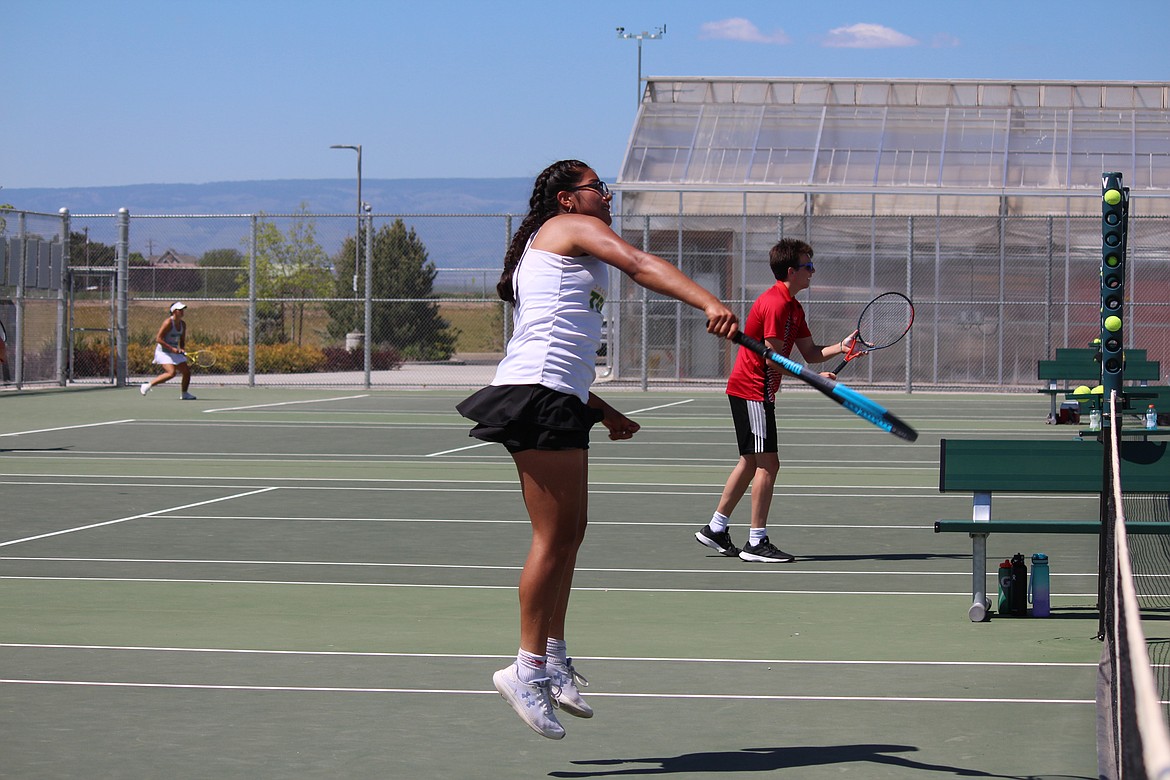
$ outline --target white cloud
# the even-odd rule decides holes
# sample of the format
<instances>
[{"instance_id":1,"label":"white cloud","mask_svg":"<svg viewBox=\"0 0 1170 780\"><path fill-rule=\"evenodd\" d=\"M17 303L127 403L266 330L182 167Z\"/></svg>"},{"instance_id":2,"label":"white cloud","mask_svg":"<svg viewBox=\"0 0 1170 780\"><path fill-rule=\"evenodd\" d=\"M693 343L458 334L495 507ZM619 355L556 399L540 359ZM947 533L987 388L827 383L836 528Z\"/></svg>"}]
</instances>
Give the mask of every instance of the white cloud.
<instances>
[{"instance_id":1,"label":"white cloud","mask_svg":"<svg viewBox=\"0 0 1170 780\"><path fill-rule=\"evenodd\" d=\"M790 42L789 37L779 28L768 34L764 34L749 20L742 18L731 18L717 21L703 23L701 26L700 39L714 39L731 40L756 43L781 44L786 44Z\"/></svg>"},{"instance_id":2,"label":"white cloud","mask_svg":"<svg viewBox=\"0 0 1170 780\"><path fill-rule=\"evenodd\" d=\"M920 45L918 40L892 29L881 25L868 23L859 23L850 26L836 28L830 31L824 42L824 46L846 48L883 48L906 47Z\"/></svg>"},{"instance_id":3,"label":"white cloud","mask_svg":"<svg viewBox=\"0 0 1170 780\"><path fill-rule=\"evenodd\" d=\"M961 45L959 38L948 33L939 33L934 35L931 42L931 46L935 48L950 48L957 47Z\"/></svg>"}]
</instances>

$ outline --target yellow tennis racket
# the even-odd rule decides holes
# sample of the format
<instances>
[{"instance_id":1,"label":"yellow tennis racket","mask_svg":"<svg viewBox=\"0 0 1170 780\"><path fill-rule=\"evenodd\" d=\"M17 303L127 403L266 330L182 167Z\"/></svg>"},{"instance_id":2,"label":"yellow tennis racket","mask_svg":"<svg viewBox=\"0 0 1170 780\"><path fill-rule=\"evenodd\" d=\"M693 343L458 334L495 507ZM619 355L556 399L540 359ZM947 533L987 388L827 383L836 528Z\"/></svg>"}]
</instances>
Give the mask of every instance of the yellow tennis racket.
<instances>
[{"instance_id":1,"label":"yellow tennis racket","mask_svg":"<svg viewBox=\"0 0 1170 780\"><path fill-rule=\"evenodd\" d=\"M204 350L190 351L185 353L188 359L194 366L202 368L208 368L216 364L216 359L215 354L209 350L203 349Z\"/></svg>"}]
</instances>

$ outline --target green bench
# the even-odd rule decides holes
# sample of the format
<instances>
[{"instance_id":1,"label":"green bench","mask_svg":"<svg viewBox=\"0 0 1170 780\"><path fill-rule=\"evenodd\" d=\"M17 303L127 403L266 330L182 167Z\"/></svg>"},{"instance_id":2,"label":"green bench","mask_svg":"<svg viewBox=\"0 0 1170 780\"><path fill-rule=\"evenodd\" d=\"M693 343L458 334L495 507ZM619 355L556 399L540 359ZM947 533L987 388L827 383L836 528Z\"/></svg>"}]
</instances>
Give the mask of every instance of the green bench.
<instances>
[{"instance_id":1,"label":"green bench","mask_svg":"<svg viewBox=\"0 0 1170 780\"><path fill-rule=\"evenodd\" d=\"M972 604L967 613L972 622L985 621L992 602L987 594L987 536L992 533L1100 533L1099 519L1077 518L1054 520L993 518L991 511L993 493L1101 494L1103 478L1103 447L1098 440L977 440L943 439L940 443L940 492L972 492L973 498L971 519L941 519L934 524L935 533L963 532L972 538ZM1122 485L1127 492L1170 493L1170 455L1165 441L1123 440L1121 450ZM1128 533L1170 534L1170 523L1130 523L1126 526Z\"/></svg>"},{"instance_id":2,"label":"green bench","mask_svg":"<svg viewBox=\"0 0 1170 780\"><path fill-rule=\"evenodd\" d=\"M1096 386L1101 382L1101 367L1096 358L1097 352L1096 348L1057 348L1055 358L1050 360L1039 360L1037 364L1037 378L1048 383L1037 391L1050 396L1050 421L1055 422L1057 418L1057 396L1069 396L1078 385ZM1126 382L1137 382L1144 389L1148 382L1160 380L1160 362L1148 360L1146 349L1126 349L1123 377ZM1073 400L1083 400L1079 397Z\"/></svg>"}]
</instances>

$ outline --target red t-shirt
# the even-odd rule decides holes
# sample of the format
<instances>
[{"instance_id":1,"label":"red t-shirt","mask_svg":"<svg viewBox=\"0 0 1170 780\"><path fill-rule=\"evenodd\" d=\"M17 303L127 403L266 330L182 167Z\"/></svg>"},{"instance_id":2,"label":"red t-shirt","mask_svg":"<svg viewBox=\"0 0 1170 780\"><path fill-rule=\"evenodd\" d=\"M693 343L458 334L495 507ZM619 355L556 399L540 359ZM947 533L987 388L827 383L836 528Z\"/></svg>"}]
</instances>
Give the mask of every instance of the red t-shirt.
<instances>
[{"instance_id":1,"label":"red t-shirt","mask_svg":"<svg viewBox=\"0 0 1170 780\"><path fill-rule=\"evenodd\" d=\"M784 284L777 282L760 296L752 305L742 329L745 334L760 341L777 340L782 342L782 347L777 351L785 357L789 357L797 339L811 337L803 308ZM780 385L782 373L777 365L741 346L727 384L726 394L750 400L774 402L776 391Z\"/></svg>"}]
</instances>

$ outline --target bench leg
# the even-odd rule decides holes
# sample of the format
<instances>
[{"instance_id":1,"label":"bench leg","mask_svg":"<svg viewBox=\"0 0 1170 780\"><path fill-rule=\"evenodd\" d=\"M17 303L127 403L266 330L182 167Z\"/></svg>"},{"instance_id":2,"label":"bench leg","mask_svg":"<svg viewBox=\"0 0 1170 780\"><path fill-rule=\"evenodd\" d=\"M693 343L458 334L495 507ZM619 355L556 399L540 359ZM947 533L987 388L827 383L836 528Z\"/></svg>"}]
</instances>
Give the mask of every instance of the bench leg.
<instances>
[{"instance_id":1,"label":"bench leg","mask_svg":"<svg viewBox=\"0 0 1170 780\"><path fill-rule=\"evenodd\" d=\"M986 562L987 534L971 534L972 542L972 604L968 612L971 622L983 622L987 620L991 602L986 592Z\"/></svg>"},{"instance_id":2,"label":"bench leg","mask_svg":"<svg viewBox=\"0 0 1170 780\"><path fill-rule=\"evenodd\" d=\"M986 593L986 564L987 534L972 533L972 604L968 612L971 622L982 622L988 619L991 602ZM973 494L972 519L976 522L990 522L992 497L990 492L978 491Z\"/></svg>"}]
</instances>

